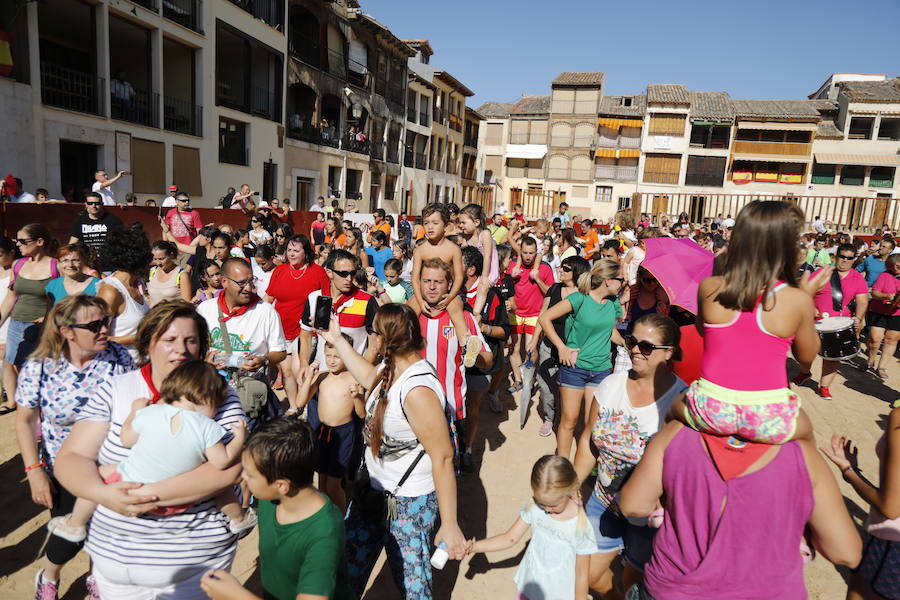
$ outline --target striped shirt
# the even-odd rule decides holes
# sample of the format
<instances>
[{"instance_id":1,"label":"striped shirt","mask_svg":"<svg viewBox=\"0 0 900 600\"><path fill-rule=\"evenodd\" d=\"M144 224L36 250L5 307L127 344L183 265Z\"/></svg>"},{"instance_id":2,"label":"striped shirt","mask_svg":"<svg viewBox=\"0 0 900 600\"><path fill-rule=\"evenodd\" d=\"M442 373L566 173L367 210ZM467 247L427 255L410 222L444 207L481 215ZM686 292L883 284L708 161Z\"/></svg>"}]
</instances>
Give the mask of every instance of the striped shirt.
<instances>
[{"instance_id":1,"label":"striped shirt","mask_svg":"<svg viewBox=\"0 0 900 600\"><path fill-rule=\"evenodd\" d=\"M465 397L466 393L465 368L462 363L463 354L448 312L445 311L435 318L429 318L425 314L420 315L420 326L426 340L426 346L421 355L433 366L445 392L448 402L455 407L457 420L466 418ZM490 352L490 350L473 317L469 312L464 312L469 331L481 341L481 352Z\"/></svg>"},{"instance_id":2,"label":"striped shirt","mask_svg":"<svg viewBox=\"0 0 900 600\"><path fill-rule=\"evenodd\" d=\"M337 315L341 331L349 335L353 341L353 347L360 354L364 354L367 348L368 334L372 332L372 328L378 305L372 296L366 292L354 288L354 292L349 297L342 295L335 299L332 306L333 313ZM317 290L310 293L301 319L300 326L302 330L314 332L313 322L317 300L323 293ZM323 337L313 334L316 339L315 360L324 365L325 341Z\"/></svg>"},{"instance_id":3,"label":"striped shirt","mask_svg":"<svg viewBox=\"0 0 900 600\"><path fill-rule=\"evenodd\" d=\"M166 516L148 514L132 518L114 512L101 505L96 510L91 522L86 548L91 556L109 560L127 566L192 567L227 557L236 551L237 536L229 532L227 517L217 509L213 500L209 499L193 505L185 513ZM136 370L111 378L99 387L83 409L79 420L109 422L109 431L98 455L98 464L118 464L129 454L130 450L121 445L120 432L135 399L153 395L140 371ZM232 389L229 397L219 410L214 420L227 429L239 419L246 419L237 396ZM227 443L231 436L230 430L222 441Z\"/></svg>"}]
</instances>

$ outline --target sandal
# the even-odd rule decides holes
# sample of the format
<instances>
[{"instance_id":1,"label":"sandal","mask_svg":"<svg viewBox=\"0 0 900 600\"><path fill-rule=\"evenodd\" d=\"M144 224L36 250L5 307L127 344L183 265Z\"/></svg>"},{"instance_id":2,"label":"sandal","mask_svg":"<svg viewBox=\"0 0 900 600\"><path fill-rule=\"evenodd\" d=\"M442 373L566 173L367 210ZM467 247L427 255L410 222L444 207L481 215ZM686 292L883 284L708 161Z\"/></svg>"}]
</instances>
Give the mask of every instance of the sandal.
<instances>
[{"instance_id":1,"label":"sandal","mask_svg":"<svg viewBox=\"0 0 900 600\"><path fill-rule=\"evenodd\" d=\"M881 379L882 380L887 380L888 376L887 372L885 368L877 368L879 369L875 370L875 375Z\"/></svg>"}]
</instances>

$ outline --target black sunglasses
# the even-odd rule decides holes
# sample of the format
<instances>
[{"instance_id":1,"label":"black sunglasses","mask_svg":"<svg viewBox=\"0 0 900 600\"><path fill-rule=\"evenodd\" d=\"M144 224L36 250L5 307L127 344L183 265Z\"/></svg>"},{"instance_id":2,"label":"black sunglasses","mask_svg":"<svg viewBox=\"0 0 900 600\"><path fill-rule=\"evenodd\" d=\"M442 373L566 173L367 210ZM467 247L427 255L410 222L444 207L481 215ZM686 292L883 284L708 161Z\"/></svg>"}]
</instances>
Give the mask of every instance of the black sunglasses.
<instances>
[{"instance_id":1,"label":"black sunglasses","mask_svg":"<svg viewBox=\"0 0 900 600\"><path fill-rule=\"evenodd\" d=\"M91 206L98 206L102 205L102 202L94 201L90 201L92 202L86 202L86 205Z\"/></svg>"},{"instance_id":2,"label":"black sunglasses","mask_svg":"<svg viewBox=\"0 0 900 600\"><path fill-rule=\"evenodd\" d=\"M354 274L355 271L349 270L338 270L332 269L332 272L336 275L341 278L345 278Z\"/></svg>"},{"instance_id":3,"label":"black sunglasses","mask_svg":"<svg viewBox=\"0 0 900 600\"><path fill-rule=\"evenodd\" d=\"M848 256L846 255L838 255L837 257L838 259L849 260L853 260L856 258L855 255Z\"/></svg>"},{"instance_id":4,"label":"black sunglasses","mask_svg":"<svg viewBox=\"0 0 900 600\"><path fill-rule=\"evenodd\" d=\"M611 277L613 278L608 278L608 279L617 281L624 285L625 281L625 278L619 277Z\"/></svg>"},{"instance_id":5,"label":"black sunglasses","mask_svg":"<svg viewBox=\"0 0 900 600\"><path fill-rule=\"evenodd\" d=\"M83 324L72 324L68 326L71 328L82 329L90 331L91 333L98 334L104 328L108 328L111 320L109 316Z\"/></svg>"},{"instance_id":6,"label":"black sunglasses","mask_svg":"<svg viewBox=\"0 0 900 600\"><path fill-rule=\"evenodd\" d=\"M566 272L571 272L573 271L573 267L570 265L561 265L560 269Z\"/></svg>"},{"instance_id":7,"label":"black sunglasses","mask_svg":"<svg viewBox=\"0 0 900 600\"><path fill-rule=\"evenodd\" d=\"M17 244L21 245L25 245L29 244L35 240L35 238L18 238L15 240Z\"/></svg>"},{"instance_id":8,"label":"black sunglasses","mask_svg":"<svg viewBox=\"0 0 900 600\"><path fill-rule=\"evenodd\" d=\"M640 353L645 357L650 355L654 350L661 349L670 349L674 347L670 345L657 345L645 340L638 341L633 335L625 335L623 337L626 347L630 350L637 346Z\"/></svg>"}]
</instances>

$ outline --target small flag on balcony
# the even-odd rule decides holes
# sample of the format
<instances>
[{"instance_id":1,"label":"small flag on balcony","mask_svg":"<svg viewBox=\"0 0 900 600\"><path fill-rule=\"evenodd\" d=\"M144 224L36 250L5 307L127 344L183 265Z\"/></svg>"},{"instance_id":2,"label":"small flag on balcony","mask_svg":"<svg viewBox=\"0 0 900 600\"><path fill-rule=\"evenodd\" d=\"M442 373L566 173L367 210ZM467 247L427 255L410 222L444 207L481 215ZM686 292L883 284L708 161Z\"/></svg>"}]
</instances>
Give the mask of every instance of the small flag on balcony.
<instances>
[{"instance_id":1,"label":"small flag on balcony","mask_svg":"<svg viewBox=\"0 0 900 600\"><path fill-rule=\"evenodd\" d=\"M11 33L8 31L0 30L0 76L7 77L11 75L13 67L13 60L11 50Z\"/></svg>"}]
</instances>

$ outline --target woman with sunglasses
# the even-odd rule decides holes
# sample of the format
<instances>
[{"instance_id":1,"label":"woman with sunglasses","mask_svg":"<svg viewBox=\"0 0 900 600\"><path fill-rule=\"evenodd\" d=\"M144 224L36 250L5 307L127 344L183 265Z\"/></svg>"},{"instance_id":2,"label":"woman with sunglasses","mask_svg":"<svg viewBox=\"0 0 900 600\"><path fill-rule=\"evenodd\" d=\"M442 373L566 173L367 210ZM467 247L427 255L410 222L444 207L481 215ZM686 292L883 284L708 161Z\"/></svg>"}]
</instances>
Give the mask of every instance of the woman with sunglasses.
<instances>
[{"instance_id":1,"label":"woman with sunglasses","mask_svg":"<svg viewBox=\"0 0 900 600\"><path fill-rule=\"evenodd\" d=\"M17 232L16 241L22 257L14 263L8 293L0 306L0 326L9 319L10 323L5 354L3 375L5 390L15 390L18 371L38 344L43 321L50 305L50 300L45 288L48 282L58 276L57 261L53 256L58 244L44 224L35 223L24 226ZM12 404L2 408L7 412L16 406Z\"/></svg>"},{"instance_id":2,"label":"woman with sunglasses","mask_svg":"<svg viewBox=\"0 0 900 600\"><path fill-rule=\"evenodd\" d=\"M630 297L629 316L628 322L633 323L644 315L656 313L668 316L669 306L668 298L655 276L642 267L638 269L637 282L633 289Z\"/></svg>"},{"instance_id":3,"label":"woman with sunglasses","mask_svg":"<svg viewBox=\"0 0 900 600\"><path fill-rule=\"evenodd\" d=\"M84 269L89 260L88 249L85 245L78 243L62 246L57 255L59 271L62 275L48 282L46 289L48 295L54 305L64 298L75 295L82 294L93 296L97 295L97 287L101 279L84 273Z\"/></svg>"},{"instance_id":4,"label":"woman with sunglasses","mask_svg":"<svg viewBox=\"0 0 900 600\"><path fill-rule=\"evenodd\" d=\"M292 226L286 222L277 227L273 235L275 253L274 260L277 266L286 262L285 253L286 251L287 241L292 238L294 234Z\"/></svg>"},{"instance_id":5,"label":"woman with sunglasses","mask_svg":"<svg viewBox=\"0 0 900 600\"><path fill-rule=\"evenodd\" d=\"M624 587L628 588L639 579L643 566L650 557L655 529L630 523L622 515L617 506L615 496L641 458L646 445L665 423L665 417L673 401L685 391L687 384L671 372L670 362L679 352L680 331L675 322L663 315L651 313L638 318L631 333L623 338L633 364L629 371L617 371L608 377L597 387L587 412L589 426L585 428L576 454L575 465L580 478L583 482L596 464L597 472L595 487L586 505L586 512L597 541L597 552L590 557L590 585L597 593L608 594L613 590L613 575L610 567L620 552L624 551L625 558Z\"/></svg>"},{"instance_id":6,"label":"woman with sunglasses","mask_svg":"<svg viewBox=\"0 0 900 600\"><path fill-rule=\"evenodd\" d=\"M16 434L33 502L49 509L52 517L69 514L76 498L56 481L53 469L57 453L68 436L84 405L98 387L108 381L110 377L133 370L134 364L126 348L108 339L110 321L106 302L94 296L74 294L60 299L48 314L47 321L51 326L44 328L38 347L25 364L19 377L16 401L19 406L16 417ZM38 598L55 598L62 567L78 553L83 544L70 542L56 536L50 536L36 579ZM92 598L99 598L93 577L88 576L87 586ZM34 434L39 421L41 434L39 441Z\"/></svg>"},{"instance_id":7,"label":"woman with sunglasses","mask_svg":"<svg viewBox=\"0 0 900 600\"><path fill-rule=\"evenodd\" d=\"M545 336L558 350L560 361L559 381L561 413L557 436L556 453L568 459L582 406L587 414L596 387L611 373L612 365L610 341L622 346L623 342L615 324L624 312L618 298L624 288L624 280L620 275L620 265L614 261L602 259L594 263L590 271L581 275L578 281L578 292L573 293L540 315L539 324ZM564 340L553 326L553 321L571 315L566 321ZM531 350L536 349L536 343L532 341Z\"/></svg>"},{"instance_id":8,"label":"woman with sunglasses","mask_svg":"<svg viewBox=\"0 0 900 600\"><path fill-rule=\"evenodd\" d=\"M266 223L265 224L266 219L258 213L251 217L249 225L249 238L251 243L257 248L263 245L269 245L272 241L272 236L265 227Z\"/></svg>"}]
</instances>

